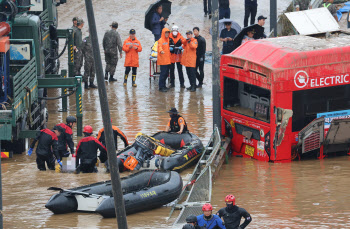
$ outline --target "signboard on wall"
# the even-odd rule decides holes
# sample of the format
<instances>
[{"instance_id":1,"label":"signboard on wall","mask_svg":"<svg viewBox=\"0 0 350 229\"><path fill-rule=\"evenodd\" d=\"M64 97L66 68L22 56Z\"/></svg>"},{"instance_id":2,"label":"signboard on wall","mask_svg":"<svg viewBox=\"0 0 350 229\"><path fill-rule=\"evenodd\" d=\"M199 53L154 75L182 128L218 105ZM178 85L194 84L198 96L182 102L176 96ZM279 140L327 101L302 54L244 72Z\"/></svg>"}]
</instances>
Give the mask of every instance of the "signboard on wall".
<instances>
[{"instance_id":1,"label":"signboard on wall","mask_svg":"<svg viewBox=\"0 0 350 229\"><path fill-rule=\"evenodd\" d=\"M324 117L325 121L325 125L324 126L325 130L328 130L332 121L332 120L337 119L343 119L350 118L350 110L344 110L340 111L328 112L323 113L319 113L317 114L317 118Z\"/></svg>"}]
</instances>

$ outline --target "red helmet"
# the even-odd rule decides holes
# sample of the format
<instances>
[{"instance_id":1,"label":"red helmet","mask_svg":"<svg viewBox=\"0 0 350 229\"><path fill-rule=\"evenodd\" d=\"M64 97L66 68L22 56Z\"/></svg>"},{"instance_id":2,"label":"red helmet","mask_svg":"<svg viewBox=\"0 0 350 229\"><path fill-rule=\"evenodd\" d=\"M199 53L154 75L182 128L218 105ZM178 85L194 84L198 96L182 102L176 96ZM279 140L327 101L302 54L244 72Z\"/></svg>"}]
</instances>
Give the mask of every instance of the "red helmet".
<instances>
[{"instance_id":1,"label":"red helmet","mask_svg":"<svg viewBox=\"0 0 350 229\"><path fill-rule=\"evenodd\" d=\"M85 133L91 134L93 132L93 128L91 126L87 125L86 125L83 130L84 134Z\"/></svg>"},{"instance_id":2,"label":"red helmet","mask_svg":"<svg viewBox=\"0 0 350 229\"><path fill-rule=\"evenodd\" d=\"M225 198L225 202L233 202L233 205L235 205L235 196L231 195L227 195Z\"/></svg>"},{"instance_id":3,"label":"red helmet","mask_svg":"<svg viewBox=\"0 0 350 229\"><path fill-rule=\"evenodd\" d=\"M207 203L203 205L202 210L203 211L212 211L213 209L211 204L209 203Z\"/></svg>"}]
</instances>

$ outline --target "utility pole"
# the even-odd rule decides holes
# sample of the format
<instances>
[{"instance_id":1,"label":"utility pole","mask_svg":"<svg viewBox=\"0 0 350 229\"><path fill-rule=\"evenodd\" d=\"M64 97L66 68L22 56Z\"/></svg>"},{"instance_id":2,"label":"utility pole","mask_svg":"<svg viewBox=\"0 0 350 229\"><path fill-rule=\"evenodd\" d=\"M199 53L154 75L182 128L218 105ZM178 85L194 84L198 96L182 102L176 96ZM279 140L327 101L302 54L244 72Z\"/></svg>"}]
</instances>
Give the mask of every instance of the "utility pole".
<instances>
[{"instance_id":1,"label":"utility pole","mask_svg":"<svg viewBox=\"0 0 350 229\"><path fill-rule=\"evenodd\" d=\"M274 30L273 31L274 38L275 37L277 37L277 0L270 0L270 31Z\"/></svg>"},{"instance_id":2,"label":"utility pole","mask_svg":"<svg viewBox=\"0 0 350 229\"><path fill-rule=\"evenodd\" d=\"M219 31L218 32L219 17L219 13L218 0L211 0L212 2L212 85L213 107L213 127L217 126L221 134L221 114L220 107L221 103L220 98L220 70L219 72L220 62L219 41L218 37Z\"/></svg>"},{"instance_id":3,"label":"utility pole","mask_svg":"<svg viewBox=\"0 0 350 229\"><path fill-rule=\"evenodd\" d=\"M3 229L3 215L2 210L3 212L2 197L2 178L1 163L1 154L0 156L0 229ZM0 155L1 153L1 140L0 142Z\"/></svg>"},{"instance_id":4,"label":"utility pole","mask_svg":"<svg viewBox=\"0 0 350 229\"><path fill-rule=\"evenodd\" d=\"M100 52L98 39L95 20L92 2L92 0L85 0L85 2L88 20L90 35L93 51L99 95L104 128L107 148L108 158L110 169L112 188L113 193L116 216L119 229L127 229L127 223L125 207L119 172L119 168L117 162L117 158L115 144L114 140L109 107L108 103L108 99L104 79L103 70Z\"/></svg>"}]
</instances>

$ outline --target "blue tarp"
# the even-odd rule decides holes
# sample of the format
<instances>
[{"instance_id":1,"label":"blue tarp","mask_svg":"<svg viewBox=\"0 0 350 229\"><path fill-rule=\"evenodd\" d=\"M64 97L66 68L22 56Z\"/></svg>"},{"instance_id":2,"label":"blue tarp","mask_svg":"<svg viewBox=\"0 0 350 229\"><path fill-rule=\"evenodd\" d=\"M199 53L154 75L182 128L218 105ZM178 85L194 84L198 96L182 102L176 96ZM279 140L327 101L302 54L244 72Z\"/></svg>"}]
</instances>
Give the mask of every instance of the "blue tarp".
<instances>
[{"instance_id":1,"label":"blue tarp","mask_svg":"<svg viewBox=\"0 0 350 229\"><path fill-rule=\"evenodd\" d=\"M344 13L348 13L350 10L350 2L346 2L344 6L345 7L343 7L337 11L338 22L339 21L340 21L342 17L343 12Z\"/></svg>"}]
</instances>

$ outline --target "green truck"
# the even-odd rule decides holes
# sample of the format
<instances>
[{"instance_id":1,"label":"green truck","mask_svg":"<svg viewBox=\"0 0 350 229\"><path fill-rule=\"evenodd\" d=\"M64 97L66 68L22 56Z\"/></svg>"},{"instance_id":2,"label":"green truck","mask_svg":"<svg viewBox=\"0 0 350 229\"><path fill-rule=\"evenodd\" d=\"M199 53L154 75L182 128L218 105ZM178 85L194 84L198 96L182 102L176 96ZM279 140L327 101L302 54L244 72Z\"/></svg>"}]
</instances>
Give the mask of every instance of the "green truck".
<instances>
[{"instance_id":1,"label":"green truck","mask_svg":"<svg viewBox=\"0 0 350 229\"><path fill-rule=\"evenodd\" d=\"M2 78L2 86L0 94L0 136L2 157L12 157L12 153L23 153L26 149L28 138L33 138L38 130L45 128L48 120L48 114L45 102L49 99L62 99L63 111L67 111L67 96L76 93L77 104L81 104L77 108L78 130L78 135L81 135L82 115L81 86L81 77L71 77L73 72L73 58L69 58L68 69L59 71L59 57L66 49L71 50L73 46L73 29L57 30L57 7L67 1L63 0L57 2L54 0L0 0L0 53L3 60L1 64ZM62 95L57 98L48 98L47 93L47 88L62 88ZM10 49L1 49L1 38L4 42L8 36ZM65 39L65 48L59 53L58 43L60 39ZM11 27L10 33L1 33L4 27ZM66 88L72 88L69 94ZM74 55L72 51L68 55Z\"/></svg>"}]
</instances>

